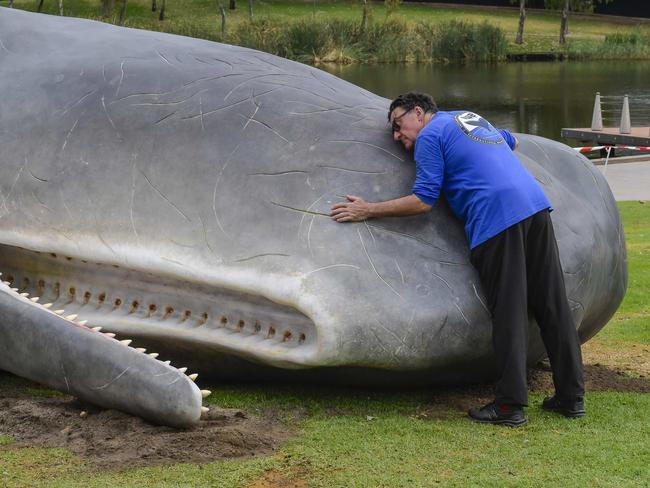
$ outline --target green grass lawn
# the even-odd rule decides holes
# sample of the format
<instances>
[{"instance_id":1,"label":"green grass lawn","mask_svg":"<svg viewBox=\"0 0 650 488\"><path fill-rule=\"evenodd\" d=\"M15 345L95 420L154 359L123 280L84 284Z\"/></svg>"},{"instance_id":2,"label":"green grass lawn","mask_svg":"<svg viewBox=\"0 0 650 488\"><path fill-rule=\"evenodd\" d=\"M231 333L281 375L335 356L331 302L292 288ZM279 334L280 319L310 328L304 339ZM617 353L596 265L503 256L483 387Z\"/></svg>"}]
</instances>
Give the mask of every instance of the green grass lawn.
<instances>
[{"instance_id":1,"label":"green grass lawn","mask_svg":"<svg viewBox=\"0 0 650 488\"><path fill-rule=\"evenodd\" d=\"M588 416L582 419L571 420L540 410L541 392L531 394L528 426L517 430L471 423L456 405L431 405L436 392L428 389L394 392L290 386L213 386L209 403L253 412L271 408L300 429L299 433L283 445L275 455L245 460L220 461L205 465L187 464L113 472L100 472L62 449L0 449L0 485L8 487L44 486L51 487L181 487L303 486L326 487L429 487L433 486L520 487L637 487L648 486L650 478L650 424L647 413L650 409L650 394L622 392L587 392ZM650 203L624 202L619 204L625 227L629 262L629 287L625 300L610 324L584 347L624 354L635 346L650 351ZM0 446L11 444L11 438L0 436Z\"/></svg>"},{"instance_id":2,"label":"green grass lawn","mask_svg":"<svg viewBox=\"0 0 650 488\"><path fill-rule=\"evenodd\" d=\"M570 18L570 33L567 47L560 46L558 40L559 36L560 14L554 11L530 11L527 16L524 45L515 45L514 40L518 24L518 11L514 9L463 9L421 4L404 4L389 18L403 21L411 30L417 23L426 22L434 25L460 20L478 24L487 22L503 29L508 41L508 53L564 52L576 57L608 58L625 57L650 57L650 48L647 44L650 36L650 21L638 25L582 15L575 15ZM161 23L158 19L158 12L151 12L151 0L128 0L126 26L162 31L220 41L220 20L216 0L168 0L166 9L167 19ZM312 0L283 1L279 0L254 0L254 19L269 19L280 28L299 19L312 19ZM349 21L360 22L362 13L360 2L353 0L319 0L317 4L316 19L321 20L339 19ZM101 19L101 4L99 0L64 0L65 15ZM237 11L227 10L227 29L226 42L239 44L238 26L249 23L247 1L239 0ZM627 35L638 34L644 46L602 46L605 36L617 33ZM381 23L388 18L382 2L373 2L370 10L372 22ZM35 0L15 0L15 7L34 11L39 3ZM58 1L46 0L42 11L53 14L58 14ZM105 21L117 23L119 15L119 0L118 5ZM7 5L9 0L0 0L0 5ZM227 0L220 0L227 7ZM162 0L156 0L159 7Z\"/></svg>"}]
</instances>

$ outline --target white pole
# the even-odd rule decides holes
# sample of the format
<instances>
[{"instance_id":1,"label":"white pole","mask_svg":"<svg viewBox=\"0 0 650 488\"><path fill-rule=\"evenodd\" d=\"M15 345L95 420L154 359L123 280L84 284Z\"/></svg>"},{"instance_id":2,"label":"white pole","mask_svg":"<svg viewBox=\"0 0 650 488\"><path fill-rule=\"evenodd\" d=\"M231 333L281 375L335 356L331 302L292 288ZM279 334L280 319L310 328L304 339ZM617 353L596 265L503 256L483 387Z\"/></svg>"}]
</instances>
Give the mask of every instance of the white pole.
<instances>
[{"instance_id":1,"label":"white pole","mask_svg":"<svg viewBox=\"0 0 650 488\"><path fill-rule=\"evenodd\" d=\"M596 94L593 112L591 128L594 131L601 131L603 128L601 107L600 94L598 91Z\"/></svg>"},{"instance_id":2,"label":"white pole","mask_svg":"<svg viewBox=\"0 0 650 488\"><path fill-rule=\"evenodd\" d=\"M628 95L625 95L624 98L621 118L620 127L620 134L631 134L631 123L630 116Z\"/></svg>"}]
</instances>

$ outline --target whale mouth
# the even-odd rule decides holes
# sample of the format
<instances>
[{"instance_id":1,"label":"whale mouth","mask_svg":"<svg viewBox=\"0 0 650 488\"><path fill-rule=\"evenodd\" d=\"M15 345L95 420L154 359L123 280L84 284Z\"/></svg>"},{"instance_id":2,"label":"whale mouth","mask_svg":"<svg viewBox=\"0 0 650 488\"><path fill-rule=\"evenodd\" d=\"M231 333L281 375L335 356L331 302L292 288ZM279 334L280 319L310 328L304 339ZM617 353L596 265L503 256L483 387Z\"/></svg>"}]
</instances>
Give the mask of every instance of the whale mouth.
<instances>
[{"instance_id":1,"label":"whale mouth","mask_svg":"<svg viewBox=\"0 0 650 488\"><path fill-rule=\"evenodd\" d=\"M146 345L148 339L185 342L259 361L269 361L280 367L299 367L309 362L317 347L318 339L314 322L304 314L293 307L277 303L259 295L158 274L130 269L115 264L95 262L50 252L35 251L16 246L0 245L0 270L3 280L19 292L39 297L40 303L51 303L51 310L64 310L66 315L74 315L76 320L85 321L92 327L99 327L122 336L140 340Z\"/></svg>"}]
</instances>

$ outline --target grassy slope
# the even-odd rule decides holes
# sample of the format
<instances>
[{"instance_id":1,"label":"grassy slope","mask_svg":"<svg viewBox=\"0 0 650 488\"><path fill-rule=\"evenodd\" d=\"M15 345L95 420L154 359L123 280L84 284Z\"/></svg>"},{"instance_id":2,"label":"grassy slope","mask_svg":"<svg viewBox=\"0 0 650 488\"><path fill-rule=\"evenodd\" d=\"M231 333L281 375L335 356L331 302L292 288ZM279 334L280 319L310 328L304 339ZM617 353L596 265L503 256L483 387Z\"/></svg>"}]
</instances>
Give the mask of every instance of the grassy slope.
<instances>
[{"instance_id":1,"label":"grassy slope","mask_svg":"<svg viewBox=\"0 0 650 488\"><path fill-rule=\"evenodd\" d=\"M539 410L540 394L533 394L528 412L530 423L526 428L514 430L478 425L467 421L464 413L452 405L433 411L429 401L435 393L427 390L400 392L381 392L299 387L216 387L208 401L227 407L243 408L249 411L267 407L286 412L287 422L298 422L304 432L286 444L277 455L260 459L218 462L202 466L192 464L132 470L119 473L94 473L78 459L63 450L27 449L0 451L0 480L8 487L37 486L67 487L124 486L208 486L239 487L272 474L272 479L320 487L473 486L643 486L650 477L650 442L650 427L646 415L650 408L650 394L602 392L588 394L589 415L584 419L572 421ZM614 320L591 342L611 350L625 350L633 346L650 347L650 307L647 298L650 294L650 204L625 202L619 204L625 227L630 267L629 290ZM0 437L0 446L11 441L5 437ZM301 411L301 421L292 416Z\"/></svg>"},{"instance_id":2,"label":"grassy slope","mask_svg":"<svg viewBox=\"0 0 650 488\"><path fill-rule=\"evenodd\" d=\"M411 24L422 21L435 23L461 19L477 23L485 21L503 28L510 43L509 50L513 52L548 52L561 50L558 42L560 18L558 12L530 11L526 19L525 42L521 47L513 43L519 21L517 10L478 9L462 10L455 8L410 4L401 7L393 16L407 21ZM147 0L129 0L126 25L136 27L207 38L215 40L219 38L220 21L215 0L169 0L167 8L167 20L161 23L157 19L157 14L150 11L151 2ZM605 20L581 16L570 17L570 30L569 43L571 51L582 52L601 42L606 34L640 32L650 36L650 21L637 26L626 23L617 23L612 19ZM308 0L289 1L275 0L254 0L255 18L271 17L284 22L294 20L299 17L312 17L312 2ZM317 4L317 18L337 18L361 21L361 8L358 1L351 0L319 0ZM100 18L100 0L65 0L65 15L93 18ZM248 21L247 1L239 0L237 11L227 11L227 25L230 32L236 24ZM375 21L382 21L386 17L382 2L372 5L372 16ZM27 10L36 10L37 0L15 0L15 7ZM58 13L58 2L49 0L44 3L44 12L54 14ZM109 21L115 22L120 9L116 8ZM9 0L0 0L0 5L7 5ZM221 4L227 5L227 0L221 0Z\"/></svg>"}]
</instances>

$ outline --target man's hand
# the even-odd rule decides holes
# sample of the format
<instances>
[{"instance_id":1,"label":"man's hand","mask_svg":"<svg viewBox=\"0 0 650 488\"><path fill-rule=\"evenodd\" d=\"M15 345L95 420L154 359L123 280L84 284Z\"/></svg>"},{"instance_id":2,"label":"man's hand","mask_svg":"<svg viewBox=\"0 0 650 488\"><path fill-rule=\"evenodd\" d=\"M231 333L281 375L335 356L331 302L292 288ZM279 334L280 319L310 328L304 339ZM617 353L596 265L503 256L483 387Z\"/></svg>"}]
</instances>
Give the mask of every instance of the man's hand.
<instances>
[{"instance_id":1,"label":"man's hand","mask_svg":"<svg viewBox=\"0 0 650 488\"><path fill-rule=\"evenodd\" d=\"M371 204L365 201L360 197L352 195L347 195L348 202L339 203L332 206L330 216L338 222L356 222L365 220L370 217L370 206Z\"/></svg>"}]
</instances>

